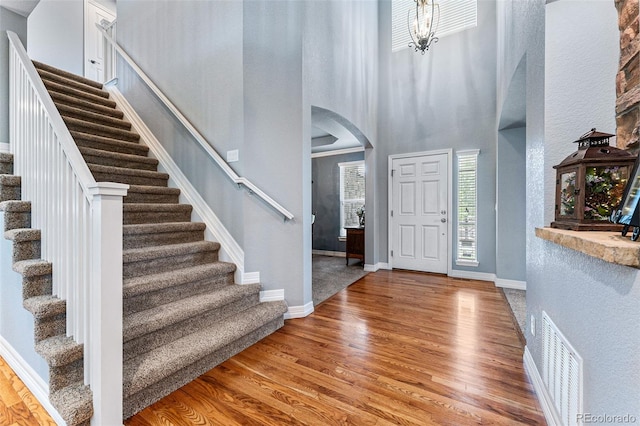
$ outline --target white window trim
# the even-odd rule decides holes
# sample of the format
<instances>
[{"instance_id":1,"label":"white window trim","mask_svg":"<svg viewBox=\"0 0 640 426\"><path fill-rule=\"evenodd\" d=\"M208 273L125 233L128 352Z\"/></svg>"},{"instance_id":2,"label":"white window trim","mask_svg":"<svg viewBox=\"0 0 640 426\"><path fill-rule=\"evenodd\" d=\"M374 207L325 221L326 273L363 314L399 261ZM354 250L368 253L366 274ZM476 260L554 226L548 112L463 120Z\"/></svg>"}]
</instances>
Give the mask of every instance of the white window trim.
<instances>
[{"instance_id":1,"label":"white window trim","mask_svg":"<svg viewBox=\"0 0 640 426\"><path fill-rule=\"evenodd\" d=\"M340 200L340 229L339 239L340 241L343 237L346 242L346 230L344 226L344 210L343 208L344 200L343 169L344 167L349 166L365 166L365 160L355 160L357 161L342 162L338 164L340 172L340 180L339 184L340 194L339 198ZM366 200L362 199L364 204Z\"/></svg>"},{"instance_id":2,"label":"white window trim","mask_svg":"<svg viewBox=\"0 0 640 426\"><path fill-rule=\"evenodd\" d=\"M478 8L477 4L477 0L436 0L440 8L440 21L439 28L435 35L436 37L440 38L472 28L477 27L477 12ZM391 15L392 35L392 52L397 52L408 48L411 41L408 25L408 14L410 10L415 13L415 0L392 0L392 11Z\"/></svg>"},{"instance_id":3,"label":"white window trim","mask_svg":"<svg viewBox=\"0 0 640 426\"><path fill-rule=\"evenodd\" d=\"M478 173L478 158L480 151L479 149L472 149L468 150L462 150L456 151L456 164L457 172L456 179L458 184L456 196L456 222L455 226L456 232L456 258L455 262L457 266L475 267L479 266L478 255L478 244L479 238L478 234L479 230L478 223L478 187L477 185L478 181L477 177ZM460 159L466 157L474 157L476 162L475 167L475 207L476 212L475 223L475 259L463 259L459 258L460 251L459 248L460 239L459 232L460 225L459 208L459 197L460 193L459 182L459 163Z\"/></svg>"}]
</instances>

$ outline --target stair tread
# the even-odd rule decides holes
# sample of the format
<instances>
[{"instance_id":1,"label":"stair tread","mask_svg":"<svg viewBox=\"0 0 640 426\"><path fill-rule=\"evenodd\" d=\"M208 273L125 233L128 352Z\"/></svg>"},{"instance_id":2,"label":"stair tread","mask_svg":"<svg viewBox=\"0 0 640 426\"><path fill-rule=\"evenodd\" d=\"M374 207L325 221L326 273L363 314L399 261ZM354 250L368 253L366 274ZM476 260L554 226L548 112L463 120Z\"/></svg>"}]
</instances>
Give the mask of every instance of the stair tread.
<instances>
[{"instance_id":1,"label":"stair tread","mask_svg":"<svg viewBox=\"0 0 640 426\"><path fill-rule=\"evenodd\" d=\"M69 79L77 81L96 88L100 89L104 86L102 84L93 80L71 73L41 62L33 60L33 63L36 68L40 70L44 70L60 76L65 77Z\"/></svg>"},{"instance_id":2,"label":"stair tread","mask_svg":"<svg viewBox=\"0 0 640 426\"><path fill-rule=\"evenodd\" d=\"M9 186L20 186L21 184L21 177L19 176L7 174L0 174L0 185Z\"/></svg>"},{"instance_id":3,"label":"stair tread","mask_svg":"<svg viewBox=\"0 0 640 426\"><path fill-rule=\"evenodd\" d=\"M222 287L208 293L191 296L125 316L123 320L123 338L125 342L141 336L205 313L251 295L257 295L261 289L259 283L249 285L230 285Z\"/></svg>"},{"instance_id":4,"label":"stair tread","mask_svg":"<svg viewBox=\"0 0 640 426\"><path fill-rule=\"evenodd\" d=\"M183 285L191 282L195 282L209 278L234 272L236 269L236 265L232 263L218 261L181 269L129 278L123 279L123 297L130 297L154 291L165 289L174 286Z\"/></svg>"},{"instance_id":5,"label":"stair tread","mask_svg":"<svg viewBox=\"0 0 640 426\"><path fill-rule=\"evenodd\" d=\"M97 104L89 100L85 100L62 93L58 92L49 92L51 97L56 105L65 105L85 110L91 110L91 111L117 118L124 118L124 113L113 106Z\"/></svg>"},{"instance_id":6,"label":"stair tread","mask_svg":"<svg viewBox=\"0 0 640 426\"><path fill-rule=\"evenodd\" d=\"M78 343L71 337L62 335L58 335L40 341L35 344L35 351L44 358L50 366L55 367L66 365L71 363L79 359L83 358L83 345Z\"/></svg>"},{"instance_id":7,"label":"stair tread","mask_svg":"<svg viewBox=\"0 0 640 426\"><path fill-rule=\"evenodd\" d=\"M194 242L166 245L123 250L123 262L127 263L153 259L169 256L175 256L184 254L188 254L207 251L218 251L220 248L220 244L216 242L206 241L197 241L199 242Z\"/></svg>"},{"instance_id":8,"label":"stair tread","mask_svg":"<svg viewBox=\"0 0 640 426\"><path fill-rule=\"evenodd\" d=\"M166 223L157 223L131 224L123 225L123 235L135 235L139 234L162 233L189 231L200 231L206 229L206 224L199 222L168 222Z\"/></svg>"},{"instance_id":9,"label":"stair tread","mask_svg":"<svg viewBox=\"0 0 640 426\"><path fill-rule=\"evenodd\" d=\"M24 277L29 277L34 276L51 274L52 270L52 263L42 259L29 259L20 261L14 262L13 261L12 268L14 271L20 273Z\"/></svg>"},{"instance_id":10,"label":"stair tread","mask_svg":"<svg viewBox=\"0 0 640 426\"><path fill-rule=\"evenodd\" d=\"M154 186L144 185L130 185L128 193L134 192L139 193L164 194L175 195L179 195L181 191L179 188L165 187ZM148 204L146 203L139 203L142 204Z\"/></svg>"},{"instance_id":11,"label":"stair tread","mask_svg":"<svg viewBox=\"0 0 640 426\"><path fill-rule=\"evenodd\" d=\"M9 230L5 231L4 235L5 239L15 242L36 241L41 240L41 232L39 229L27 228L16 228Z\"/></svg>"},{"instance_id":12,"label":"stair tread","mask_svg":"<svg viewBox=\"0 0 640 426\"><path fill-rule=\"evenodd\" d=\"M112 146L113 148L124 147L144 154L141 155L146 155L150 149L147 146L143 145L136 141L128 141L104 136L96 135L75 130L69 130L72 136L76 142L81 141L85 141L99 143Z\"/></svg>"},{"instance_id":13,"label":"stair tread","mask_svg":"<svg viewBox=\"0 0 640 426\"><path fill-rule=\"evenodd\" d=\"M125 362L123 371L124 393L125 397L130 396L188 366L208 355L232 343L242 337L283 315L286 311L286 303L282 302L265 302L229 317L211 326L204 328L161 347L140 355Z\"/></svg>"},{"instance_id":14,"label":"stair tread","mask_svg":"<svg viewBox=\"0 0 640 426\"><path fill-rule=\"evenodd\" d=\"M168 179L169 175L166 173L154 171L129 168L113 166L108 166L90 163L86 163L91 172L103 173L107 173L121 175L135 176L148 177L162 179Z\"/></svg>"},{"instance_id":15,"label":"stair tread","mask_svg":"<svg viewBox=\"0 0 640 426\"><path fill-rule=\"evenodd\" d=\"M79 383L64 388L51 394L49 399L60 415L64 419L67 424L72 425L82 424L90 419L93 414L93 397L91 389L86 385Z\"/></svg>"},{"instance_id":16,"label":"stair tread","mask_svg":"<svg viewBox=\"0 0 640 426\"><path fill-rule=\"evenodd\" d=\"M39 69L38 73L43 81L51 81L83 91L90 93L94 95L106 98L108 98L110 94L101 87L99 88L92 85L86 84L85 82L70 78L57 73L52 72L44 69Z\"/></svg>"},{"instance_id":17,"label":"stair tread","mask_svg":"<svg viewBox=\"0 0 640 426\"><path fill-rule=\"evenodd\" d=\"M61 115L68 128L77 127L83 129L82 131L89 134L94 134L98 132L109 134L116 140L133 141L137 141L140 139L140 135L136 131L126 130L121 128L85 120L73 117L63 114Z\"/></svg>"},{"instance_id":18,"label":"stair tread","mask_svg":"<svg viewBox=\"0 0 640 426\"><path fill-rule=\"evenodd\" d=\"M157 159L141 155L129 154L112 151L103 150L95 148L85 147L79 147L80 152L84 155L100 157L104 157L106 158L124 160L133 162L144 163L157 166L159 162Z\"/></svg>"},{"instance_id":19,"label":"stair tread","mask_svg":"<svg viewBox=\"0 0 640 426\"><path fill-rule=\"evenodd\" d=\"M95 112L90 111L66 104L56 104L57 108L63 117L70 117L85 121L96 120L99 124L117 127L126 130L131 130L131 123L123 119L109 116Z\"/></svg>"},{"instance_id":20,"label":"stair tread","mask_svg":"<svg viewBox=\"0 0 640 426\"><path fill-rule=\"evenodd\" d=\"M42 295L28 298L23 301L24 308L30 312L35 318L39 319L46 318L66 313L66 301L55 296L51 295Z\"/></svg>"},{"instance_id":21,"label":"stair tread","mask_svg":"<svg viewBox=\"0 0 640 426\"><path fill-rule=\"evenodd\" d=\"M193 207L188 204L157 203L123 203L123 211L128 212L143 212L158 211L156 212L165 211L191 211Z\"/></svg>"},{"instance_id":22,"label":"stair tread","mask_svg":"<svg viewBox=\"0 0 640 426\"><path fill-rule=\"evenodd\" d=\"M29 201L13 200L9 200L0 202L0 211L9 212L31 212L31 204Z\"/></svg>"},{"instance_id":23,"label":"stair tread","mask_svg":"<svg viewBox=\"0 0 640 426\"><path fill-rule=\"evenodd\" d=\"M72 87L67 86L51 80L43 80L43 82L48 91L69 96L73 98L76 98L91 102L96 104L115 108L116 104L113 100L100 96Z\"/></svg>"}]
</instances>

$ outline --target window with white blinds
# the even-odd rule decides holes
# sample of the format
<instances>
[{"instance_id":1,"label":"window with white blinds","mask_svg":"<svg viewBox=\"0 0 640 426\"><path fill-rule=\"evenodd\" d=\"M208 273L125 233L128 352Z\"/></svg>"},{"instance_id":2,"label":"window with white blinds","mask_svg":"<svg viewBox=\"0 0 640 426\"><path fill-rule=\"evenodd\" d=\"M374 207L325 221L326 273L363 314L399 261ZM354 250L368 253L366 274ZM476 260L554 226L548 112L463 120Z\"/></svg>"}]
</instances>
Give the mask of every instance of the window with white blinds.
<instances>
[{"instance_id":1,"label":"window with white blinds","mask_svg":"<svg viewBox=\"0 0 640 426\"><path fill-rule=\"evenodd\" d=\"M345 227L359 226L359 218L357 213L360 208L364 209L365 201L365 168L364 161L355 161L351 162L338 163L340 171L340 221L341 225L340 236L346 236L346 231Z\"/></svg>"},{"instance_id":2,"label":"window with white blinds","mask_svg":"<svg viewBox=\"0 0 640 426\"><path fill-rule=\"evenodd\" d=\"M477 0L439 0L440 18L438 27L436 33L436 37L441 38L453 33L478 26L477 25ZM409 23L412 23L415 16L416 4L415 0L392 0L392 51L394 52L408 47L409 43L412 41L409 32ZM411 12L411 18L408 17Z\"/></svg>"},{"instance_id":3,"label":"window with white blinds","mask_svg":"<svg viewBox=\"0 0 640 426\"><path fill-rule=\"evenodd\" d=\"M469 266L478 266L477 247L477 161L479 150L457 151L457 178L458 182L457 199L457 254L456 263Z\"/></svg>"}]
</instances>

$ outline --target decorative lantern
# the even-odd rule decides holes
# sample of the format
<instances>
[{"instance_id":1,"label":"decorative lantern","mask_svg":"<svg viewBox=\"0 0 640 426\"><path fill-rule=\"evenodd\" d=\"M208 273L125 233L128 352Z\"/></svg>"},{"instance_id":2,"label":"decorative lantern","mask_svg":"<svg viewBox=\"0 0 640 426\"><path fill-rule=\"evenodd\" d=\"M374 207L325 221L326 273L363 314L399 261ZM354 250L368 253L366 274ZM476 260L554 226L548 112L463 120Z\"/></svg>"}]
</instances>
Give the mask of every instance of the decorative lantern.
<instances>
[{"instance_id":1,"label":"decorative lantern","mask_svg":"<svg viewBox=\"0 0 640 426\"><path fill-rule=\"evenodd\" d=\"M619 206L636 157L627 151L609 146L609 138L615 135L599 132L594 128L573 143L578 143L578 150L564 159L561 163L553 167L557 170L555 213L555 221L551 223L551 227L572 230L618 231L622 229L621 225L610 222L611 215Z\"/></svg>"}]
</instances>

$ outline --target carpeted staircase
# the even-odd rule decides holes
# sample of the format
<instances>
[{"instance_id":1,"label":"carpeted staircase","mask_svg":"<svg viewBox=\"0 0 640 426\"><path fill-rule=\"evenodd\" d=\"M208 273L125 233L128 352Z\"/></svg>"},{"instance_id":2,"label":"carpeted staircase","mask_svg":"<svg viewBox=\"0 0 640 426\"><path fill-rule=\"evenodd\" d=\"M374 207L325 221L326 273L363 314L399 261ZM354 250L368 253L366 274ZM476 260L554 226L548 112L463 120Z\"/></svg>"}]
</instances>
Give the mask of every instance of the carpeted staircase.
<instances>
[{"instance_id":1,"label":"carpeted staircase","mask_svg":"<svg viewBox=\"0 0 640 426\"><path fill-rule=\"evenodd\" d=\"M281 327L286 306L284 302L259 302L260 285L236 285L233 280L235 265L218 260L219 243L204 240L205 224L191 221L192 206L179 203L180 190L167 187L168 175L157 171L158 160L147 157L148 148L138 142L140 138L98 83L34 62L42 79L96 180L130 184L130 189L124 200L123 250L124 306L123 332L124 358L123 374L124 416L129 417ZM25 293L25 305L36 317L46 315L55 330L36 337L37 347L47 341L47 347L38 350L51 366L52 402L70 424L81 424L89 417L66 414L63 405L74 406L76 394L81 394L84 410L91 393L82 384L82 347L64 336L65 303L51 295L50 274L52 265L39 259L39 231L29 229L29 201L5 201L1 205L8 219L19 216L23 222L5 225L5 237L13 239L15 269L23 274L25 280L37 275L38 289ZM19 200L20 178L7 174L0 177L0 196ZM56 403L53 397L69 387L69 394ZM30 249L17 249L21 241L30 241ZM29 301L40 297L33 307ZM57 369L56 362L65 366Z\"/></svg>"}]
</instances>

